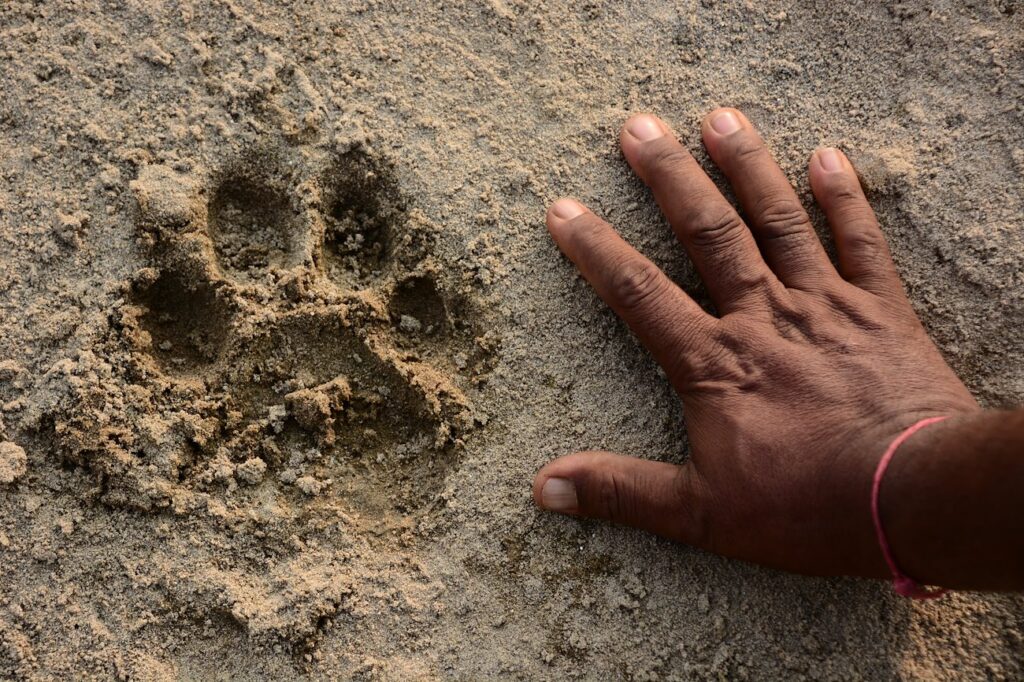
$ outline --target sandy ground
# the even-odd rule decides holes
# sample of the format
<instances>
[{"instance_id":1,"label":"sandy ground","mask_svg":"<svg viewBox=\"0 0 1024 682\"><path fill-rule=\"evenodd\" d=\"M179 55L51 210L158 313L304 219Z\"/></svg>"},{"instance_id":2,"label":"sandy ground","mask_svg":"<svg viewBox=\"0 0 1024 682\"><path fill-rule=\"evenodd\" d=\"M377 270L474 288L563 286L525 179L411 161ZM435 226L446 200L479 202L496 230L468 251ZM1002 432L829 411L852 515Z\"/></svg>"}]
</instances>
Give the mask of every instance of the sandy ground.
<instances>
[{"instance_id":1,"label":"sandy ground","mask_svg":"<svg viewBox=\"0 0 1024 682\"><path fill-rule=\"evenodd\" d=\"M3 0L0 23L0 678L488 678L1022 678L1024 672L1024 601L1015 597L956 593L938 603L910 604L874 582L798 578L732 562L626 530L539 514L528 498L531 475L549 456L595 446L674 461L687 456L678 403L650 359L559 255L543 229L544 205L563 193L579 195L699 297L699 284L643 189L617 153L615 132L630 112L652 109L667 118L699 157L698 122L714 105L740 106L760 128L798 189L808 197L804 162L817 144L839 144L859 166L915 304L949 361L986 405L1024 402L1024 7L1017 0L875 3L777 2L342 2Z\"/></svg>"}]
</instances>

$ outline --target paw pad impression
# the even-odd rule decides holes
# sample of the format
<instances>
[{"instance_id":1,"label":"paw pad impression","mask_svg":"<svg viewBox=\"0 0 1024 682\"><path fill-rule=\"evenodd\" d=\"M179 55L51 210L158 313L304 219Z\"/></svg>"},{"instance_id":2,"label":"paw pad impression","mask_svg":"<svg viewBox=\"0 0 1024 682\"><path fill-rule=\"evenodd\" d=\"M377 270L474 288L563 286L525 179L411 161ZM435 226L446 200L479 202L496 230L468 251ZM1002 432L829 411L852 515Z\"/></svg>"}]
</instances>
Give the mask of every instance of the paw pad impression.
<instances>
[{"instance_id":1,"label":"paw pad impression","mask_svg":"<svg viewBox=\"0 0 1024 682\"><path fill-rule=\"evenodd\" d=\"M456 458L460 439L475 423L466 390L486 369L490 346L477 335L473 305L441 276L431 251L437 229L404 202L387 164L360 147L338 154L294 156L287 150L259 149L204 182L162 166L146 167L132 185L139 203L138 222L153 264L134 277L119 322L140 381L158 384L168 435L151 456L174 492L203 491L222 483L233 489L275 489L301 498L330 499L343 507L377 517L431 509Z\"/></svg>"}]
</instances>

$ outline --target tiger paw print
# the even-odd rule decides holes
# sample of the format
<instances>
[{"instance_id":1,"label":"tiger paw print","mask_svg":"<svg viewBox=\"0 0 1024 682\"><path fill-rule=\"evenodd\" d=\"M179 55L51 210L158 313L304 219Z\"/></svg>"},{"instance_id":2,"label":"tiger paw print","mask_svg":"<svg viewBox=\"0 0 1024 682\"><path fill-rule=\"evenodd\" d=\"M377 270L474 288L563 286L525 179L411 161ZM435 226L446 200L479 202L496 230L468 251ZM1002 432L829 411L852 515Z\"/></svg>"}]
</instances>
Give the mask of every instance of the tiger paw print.
<instances>
[{"instance_id":1,"label":"tiger paw print","mask_svg":"<svg viewBox=\"0 0 1024 682\"><path fill-rule=\"evenodd\" d=\"M170 431L180 435L183 447L159 465L172 485L209 488L220 478L255 495L268 488L307 500L326 498L372 517L432 509L456 460L461 437L478 424L465 391L486 374L493 344L477 330L473 306L440 271L432 253L437 228L402 199L389 164L361 146L339 152L301 153L288 148L257 148L219 172L197 178L163 166L147 166L133 185L139 207L137 219L154 267L144 268L132 281L119 328L133 351L139 379L165 387L165 413L176 410L185 415Z\"/></svg>"}]
</instances>

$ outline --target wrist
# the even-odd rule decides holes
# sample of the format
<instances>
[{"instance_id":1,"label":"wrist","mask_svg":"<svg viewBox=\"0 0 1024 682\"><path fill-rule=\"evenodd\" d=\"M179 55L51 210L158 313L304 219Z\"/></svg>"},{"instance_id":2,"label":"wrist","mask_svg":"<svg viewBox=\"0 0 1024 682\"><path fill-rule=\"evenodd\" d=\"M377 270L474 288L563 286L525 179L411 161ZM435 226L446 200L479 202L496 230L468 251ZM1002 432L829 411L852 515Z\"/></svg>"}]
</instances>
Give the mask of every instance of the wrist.
<instances>
[{"instance_id":1,"label":"wrist","mask_svg":"<svg viewBox=\"0 0 1024 682\"><path fill-rule=\"evenodd\" d=\"M958 475L948 467L948 460L935 454L957 440L957 434L980 412L956 415L928 424L908 436L895 450L879 481L878 518L892 560L903 574L922 584L944 585L943 572L937 569L941 564L937 559L948 539L950 528L935 516L935 504L944 504L951 489L951 477ZM883 549L876 538L876 553L885 561ZM877 455L880 459L891 442ZM892 574L887 561L886 572Z\"/></svg>"}]
</instances>

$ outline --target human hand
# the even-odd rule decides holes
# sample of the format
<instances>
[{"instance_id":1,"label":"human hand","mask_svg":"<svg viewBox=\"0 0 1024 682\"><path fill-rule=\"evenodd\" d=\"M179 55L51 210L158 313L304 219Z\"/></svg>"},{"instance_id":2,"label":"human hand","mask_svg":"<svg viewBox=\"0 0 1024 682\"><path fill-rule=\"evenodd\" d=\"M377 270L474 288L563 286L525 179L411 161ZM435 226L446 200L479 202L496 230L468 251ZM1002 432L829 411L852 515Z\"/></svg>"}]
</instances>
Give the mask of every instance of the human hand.
<instances>
[{"instance_id":1,"label":"human hand","mask_svg":"<svg viewBox=\"0 0 1024 682\"><path fill-rule=\"evenodd\" d=\"M555 242L655 357L682 398L692 457L682 466L602 452L575 453L550 462L536 474L533 493L537 504L547 509L631 525L720 554L802 573L888 576L875 536L869 504L873 472L887 445L908 426L925 417L978 411L976 402L933 346L905 295L881 231L849 161L836 149L818 149L809 161L811 187L830 224L838 254L838 269L832 265L791 185L748 120L734 108L712 111L702 125L704 145L731 183L749 221L745 222L662 121L650 115L634 116L619 135L623 154L653 194L705 283L719 317L707 314L656 266L621 239L609 225L572 199L560 199L549 208L546 222Z\"/></svg>"}]
</instances>

